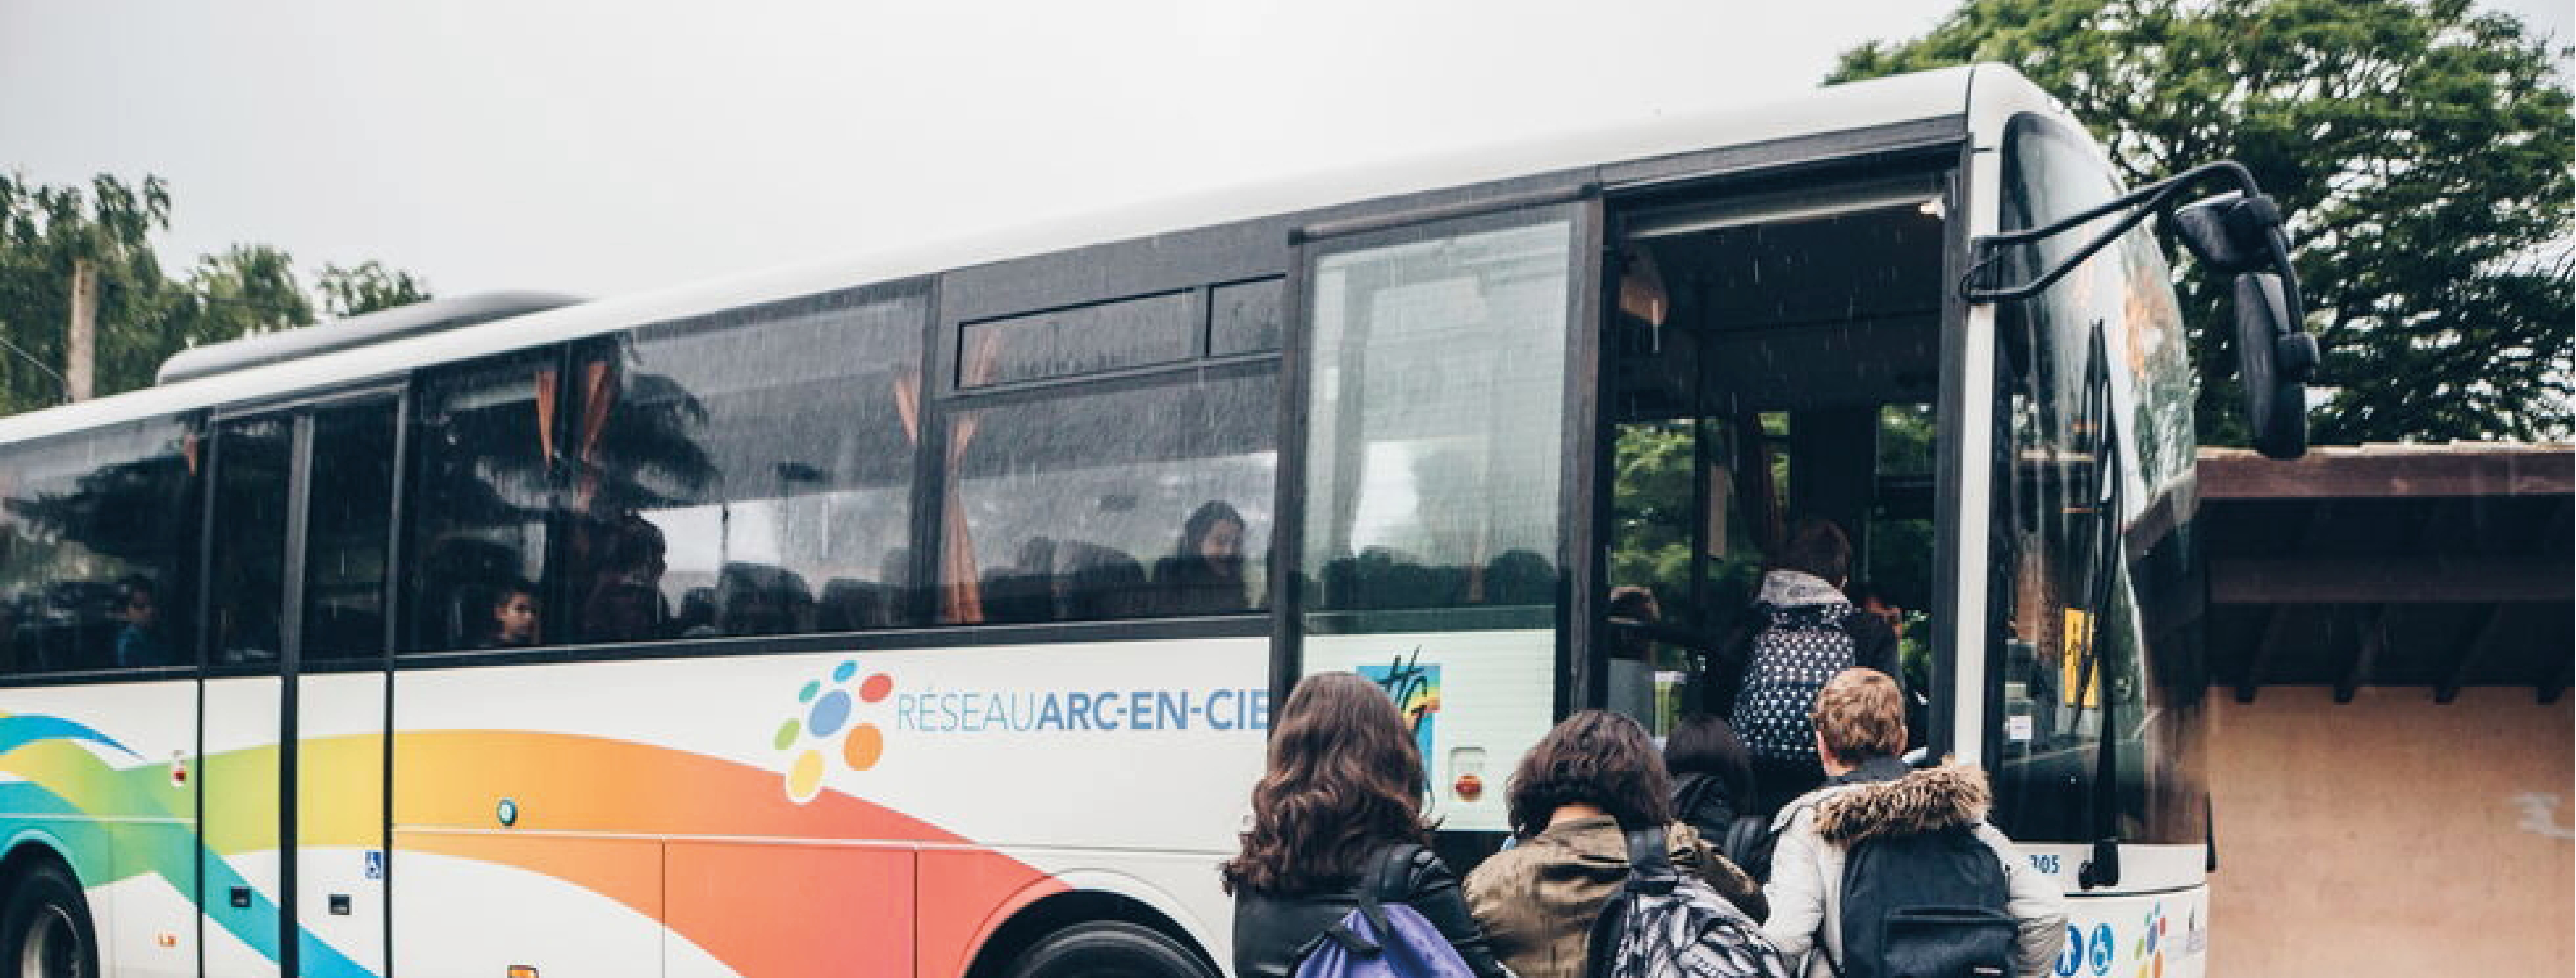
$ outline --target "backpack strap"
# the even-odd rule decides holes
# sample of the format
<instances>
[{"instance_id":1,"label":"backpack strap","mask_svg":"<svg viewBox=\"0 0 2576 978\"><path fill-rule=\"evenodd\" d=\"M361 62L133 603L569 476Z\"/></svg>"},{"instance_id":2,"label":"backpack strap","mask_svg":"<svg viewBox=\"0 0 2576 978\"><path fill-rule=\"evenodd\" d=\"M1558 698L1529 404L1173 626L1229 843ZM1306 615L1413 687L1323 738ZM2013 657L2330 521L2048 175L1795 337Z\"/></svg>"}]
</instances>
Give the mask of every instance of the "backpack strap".
<instances>
[{"instance_id":1,"label":"backpack strap","mask_svg":"<svg viewBox=\"0 0 2576 978\"><path fill-rule=\"evenodd\" d=\"M1362 872L1355 888L1355 908L1369 923L1377 937L1373 939L1357 934L1339 921L1326 929L1323 935L1356 955L1371 956L1382 953L1380 942L1393 932L1383 906L1392 892L1394 902L1403 902L1408 888L1411 866L1414 856L1424 847L1413 843L1396 843L1383 848L1367 869Z\"/></svg>"},{"instance_id":2,"label":"backpack strap","mask_svg":"<svg viewBox=\"0 0 2576 978\"><path fill-rule=\"evenodd\" d=\"M1704 798L1707 791L1713 789L1716 778L1701 772L1689 772L1678 775L1675 779L1674 804L1676 817L1688 822L1692 813Z\"/></svg>"},{"instance_id":3,"label":"backpack strap","mask_svg":"<svg viewBox=\"0 0 2576 978\"><path fill-rule=\"evenodd\" d=\"M1680 883L1669 861L1667 832L1663 826L1653 826L1625 832L1630 868L1625 884L1606 901L1589 928L1583 974L1587 978L1607 978L1612 972L1619 941L1626 919L1640 898L1669 894Z\"/></svg>"},{"instance_id":4,"label":"backpack strap","mask_svg":"<svg viewBox=\"0 0 2576 978\"><path fill-rule=\"evenodd\" d=\"M1670 893L1677 881L1677 875L1669 859L1669 837L1664 826L1654 826L1630 831L1625 834L1630 868L1627 885L1629 889L1655 895Z\"/></svg>"}]
</instances>

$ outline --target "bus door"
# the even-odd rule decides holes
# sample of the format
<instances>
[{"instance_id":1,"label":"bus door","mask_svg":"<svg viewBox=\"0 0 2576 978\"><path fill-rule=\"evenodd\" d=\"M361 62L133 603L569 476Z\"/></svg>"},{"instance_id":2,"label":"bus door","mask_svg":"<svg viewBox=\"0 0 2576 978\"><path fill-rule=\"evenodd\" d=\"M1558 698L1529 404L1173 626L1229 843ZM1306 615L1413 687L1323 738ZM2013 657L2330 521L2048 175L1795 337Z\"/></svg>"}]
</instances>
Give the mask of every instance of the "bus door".
<instances>
[{"instance_id":1,"label":"bus door","mask_svg":"<svg viewBox=\"0 0 2576 978\"><path fill-rule=\"evenodd\" d=\"M391 555L398 401L391 393L374 393L217 420L209 560L207 666L203 712L201 930L204 971L209 976L381 974L386 929L385 762L387 612L384 583Z\"/></svg>"},{"instance_id":2,"label":"bus door","mask_svg":"<svg viewBox=\"0 0 2576 978\"><path fill-rule=\"evenodd\" d=\"M1559 680L1576 636L1564 597L1595 588L1584 554L1592 548L1587 481L1574 478L1567 462L1592 458L1590 332L1599 254L1599 201L1571 193L1419 220L1365 221L1303 229L1293 290L1299 339L1290 360L1304 402L1282 437L1292 459L1283 474L1285 581L1274 687L1283 695L1305 673L1352 669L1383 684L1412 724L1425 760L1430 814L1443 820L1444 843L1472 861L1508 828L1502 788L1510 767L1583 692Z\"/></svg>"},{"instance_id":3,"label":"bus door","mask_svg":"<svg viewBox=\"0 0 2576 978\"><path fill-rule=\"evenodd\" d=\"M1937 448L1947 316L1949 179L1945 169L1804 177L1718 191L1622 202L1612 226L1603 324L1604 455L1607 640L1596 645L1606 707L1638 717L1659 737L1689 713L1730 714L1750 638L1770 620L1766 596L1793 604L1837 596L1772 584L1772 569L1803 561L1863 614L1876 615L1898 634L1899 668L1910 691L1923 694L1932 685L1930 613L1949 601L1934 558L1940 535ZM1910 724L1918 736L1931 729L1922 698Z\"/></svg>"}]
</instances>

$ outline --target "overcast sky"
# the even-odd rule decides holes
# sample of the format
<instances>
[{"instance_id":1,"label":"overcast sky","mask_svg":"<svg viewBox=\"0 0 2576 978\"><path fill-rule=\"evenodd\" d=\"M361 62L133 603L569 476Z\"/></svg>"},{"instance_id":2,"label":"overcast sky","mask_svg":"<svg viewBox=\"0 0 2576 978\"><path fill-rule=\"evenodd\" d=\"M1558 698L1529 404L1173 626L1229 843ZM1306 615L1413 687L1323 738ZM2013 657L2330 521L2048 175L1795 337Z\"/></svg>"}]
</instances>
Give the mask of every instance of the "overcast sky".
<instances>
[{"instance_id":1,"label":"overcast sky","mask_svg":"<svg viewBox=\"0 0 2576 978\"><path fill-rule=\"evenodd\" d=\"M909 2L455 0L398 4L271 0L83 2L0 0L0 167L59 184L103 171L168 178L177 214L161 253L173 270L236 241L286 248L307 269L374 258L425 276L441 295L515 286L613 294L1287 174L1501 140L1527 127L1664 114L1779 97L1817 84L1837 53L1866 40L1915 37L1953 6L1946 0L1588 0L1078 0L1074 2ZM2501 0L2559 38L2576 36L2570 0Z\"/></svg>"}]
</instances>

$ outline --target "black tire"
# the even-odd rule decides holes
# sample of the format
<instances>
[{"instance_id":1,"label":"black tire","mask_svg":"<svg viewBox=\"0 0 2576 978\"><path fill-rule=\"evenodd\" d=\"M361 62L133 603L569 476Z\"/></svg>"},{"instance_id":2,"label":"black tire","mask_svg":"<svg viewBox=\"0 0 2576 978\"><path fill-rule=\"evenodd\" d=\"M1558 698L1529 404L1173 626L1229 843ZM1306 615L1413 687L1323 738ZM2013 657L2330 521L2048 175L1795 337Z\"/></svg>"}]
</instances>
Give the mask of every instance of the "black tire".
<instances>
[{"instance_id":1,"label":"black tire","mask_svg":"<svg viewBox=\"0 0 2576 978\"><path fill-rule=\"evenodd\" d=\"M1149 928L1120 921L1078 925L1050 934L1021 955L1007 973L1010 978L1218 978L1198 957L1168 936Z\"/></svg>"},{"instance_id":2,"label":"black tire","mask_svg":"<svg viewBox=\"0 0 2576 978\"><path fill-rule=\"evenodd\" d=\"M0 978L95 978L99 973L95 932L82 892L66 869L50 861L31 863L12 885L0 917Z\"/></svg>"}]
</instances>

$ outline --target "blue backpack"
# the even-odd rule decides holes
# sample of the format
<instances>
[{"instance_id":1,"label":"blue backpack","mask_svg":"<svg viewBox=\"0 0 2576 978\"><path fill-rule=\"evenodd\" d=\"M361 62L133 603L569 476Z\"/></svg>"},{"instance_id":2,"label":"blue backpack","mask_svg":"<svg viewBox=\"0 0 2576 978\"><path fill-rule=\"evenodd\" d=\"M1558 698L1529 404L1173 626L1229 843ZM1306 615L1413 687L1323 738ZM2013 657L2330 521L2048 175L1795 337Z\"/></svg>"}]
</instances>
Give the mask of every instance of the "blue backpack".
<instances>
[{"instance_id":1,"label":"blue backpack","mask_svg":"<svg viewBox=\"0 0 2576 978\"><path fill-rule=\"evenodd\" d=\"M1294 978L1474 978L1474 973L1445 934L1403 899L1407 891L1412 860L1420 845L1402 844L1389 847L1357 890L1357 907L1327 930L1295 968Z\"/></svg>"}]
</instances>

